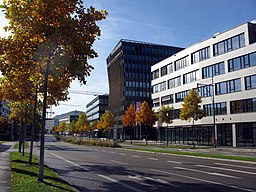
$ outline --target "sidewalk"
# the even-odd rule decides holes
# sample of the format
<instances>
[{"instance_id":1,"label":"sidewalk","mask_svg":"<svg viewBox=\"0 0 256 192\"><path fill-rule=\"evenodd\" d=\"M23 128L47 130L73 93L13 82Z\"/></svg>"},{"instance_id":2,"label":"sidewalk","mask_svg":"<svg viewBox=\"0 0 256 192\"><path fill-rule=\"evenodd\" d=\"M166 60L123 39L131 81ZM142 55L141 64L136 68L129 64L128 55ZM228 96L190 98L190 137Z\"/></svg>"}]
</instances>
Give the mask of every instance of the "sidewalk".
<instances>
[{"instance_id":1,"label":"sidewalk","mask_svg":"<svg viewBox=\"0 0 256 192\"><path fill-rule=\"evenodd\" d=\"M117 143L121 146L125 148L141 148L158 150L175 151L188 152L192 152L208 154L219 154L231 156L253 157L256 158L256 148L244 148L238 147L240 148L226 147L220 146L216 148L212 146L198 146L194 149L193 150L192 146L186 146L189 148L183 148L183 145L179 145L169 144L169 147L166 147L166 143L158 143L150 141L148 142L149 146L146 146L145 142L140 142L142 141L137 142L133 142L133 144L130 144L130 141L126 141L122 143Z\"/></svg>"},{"instance_id":2,"label":"sidewalk","mask_svg":"<svg viewBox=\"0 0 256 192\"><path fill-rule=\"evenodd\" d=\"M10 160L10 151L12 151L14 146L15 142L8 142L0 144L0 191L3 192L11 192L11 177Z\"/></svg>"}]
</instances>

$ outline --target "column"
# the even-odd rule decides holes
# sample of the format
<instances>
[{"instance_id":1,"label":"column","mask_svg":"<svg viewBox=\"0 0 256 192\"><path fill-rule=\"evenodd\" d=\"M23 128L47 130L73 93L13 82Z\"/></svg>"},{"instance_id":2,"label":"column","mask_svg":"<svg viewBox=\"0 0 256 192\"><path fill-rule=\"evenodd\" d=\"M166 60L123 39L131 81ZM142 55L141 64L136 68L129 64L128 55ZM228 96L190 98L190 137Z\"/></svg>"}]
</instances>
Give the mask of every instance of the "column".
<instances>
[{"instance_id":1,"label":"column","mask_svg":"<svg viewBox=\"0 0 256 192\"><path fill-rule=\"evenodd\" d=\"M236 133L236 124L232 124L232 135L233 143L233 147L237 147Z\"/></svg>"}]
</instances>

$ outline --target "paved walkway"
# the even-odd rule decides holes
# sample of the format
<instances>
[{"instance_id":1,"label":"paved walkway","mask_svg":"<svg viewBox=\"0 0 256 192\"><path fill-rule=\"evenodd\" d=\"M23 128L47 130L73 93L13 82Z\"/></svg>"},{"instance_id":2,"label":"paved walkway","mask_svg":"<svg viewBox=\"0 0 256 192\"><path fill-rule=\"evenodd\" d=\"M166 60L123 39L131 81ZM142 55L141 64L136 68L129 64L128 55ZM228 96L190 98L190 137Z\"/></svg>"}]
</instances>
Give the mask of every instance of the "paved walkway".
<instances>
[{"instance_id":1,"label":"paved walkway","mask_svg":"<svg viewBox=\"0 0 256 192\"><path fill-rule=\"evenodd\" d=\"M119 143L122 147L135 148L144 148L151 149L162 150L191 152L203 153L210 154L220 154L233 156L237 156L252 157L256 158L256 148L244 148L238 147L240 148L226 147L222 147L218 146L217 148L211 147L212 146L208 147L196 146L195 150L194 148L193 150L192 146L187 148L180 148L176 145L169 144L169 146L177 146L176 148L172 147L166 147L166 143L157 143L150 141L148 146L146 146L145 142L133 142L132 146L130 143L130 141L125 141L127 142Z\"/></svg>"},{"instance_id":2,"label":"paved walkway","mask_svg":"<svg viewBox=\"0 0 256 192\"><path fill-rule=\"evenodd\" d=\"M0 144L0 192L11 192L11 177L10 160L10 151L12 151L13 147L15 143L16 142L8 142Z\"/></svg>"}]
</instances>

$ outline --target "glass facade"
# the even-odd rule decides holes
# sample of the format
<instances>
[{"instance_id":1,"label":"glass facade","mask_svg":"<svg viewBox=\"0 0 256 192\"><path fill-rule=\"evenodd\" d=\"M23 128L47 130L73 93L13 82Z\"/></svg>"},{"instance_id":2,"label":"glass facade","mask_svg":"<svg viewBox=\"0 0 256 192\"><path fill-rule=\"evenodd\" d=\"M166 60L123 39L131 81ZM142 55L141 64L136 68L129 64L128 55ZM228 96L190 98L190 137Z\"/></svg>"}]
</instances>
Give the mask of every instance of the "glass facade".
<instances>
[{"instance_id":1,"label":"glass facade","mask_svg":"<svg viewBox=\"0 0 256 192\"><path fill-rule=\"evenodd\" d=\"M227 113L227 107L226 102L222 102L218 103L215 103L214 107L215 105L214 111L215 109L215 115L226 115ZM212 103L210 104L203 105L203 108L205 111L206 116L213 116L213 104Z\"/></svg>"},{"instance_id":2,"label":"glass facade","mask_svg":"<svg viewBox=\"0 0 256 192\"><path fill-rule=\"evenodd\" d=\"M251 75L253 76L249 76L245 77L245 89L248 90L252 89L256 89L256 75Z\"/></svg>"},{"instance_id":3,"label":"glass facade","mask_svg":"<svg viewBox=\"0 0 256 192\"><path fill-rule=\"evenodd\" d=\"M232 101L230 102L231 110L230 108L231 114L242 113L252 112L256 112L256 98L252 98L248 99Z\"/></svg>"},{"instance_id":4,"label":"glass facade","mask_svg":"<svg viewBox=\"0 0 256 192\"><path fill-rule=\"evenodd\" d=\"M240 124L236 124L236 134L237 146L240 147L255 147L256 145L256 123L238 123Z\"/></svg>"},{"instance_id":5,"label":"glass facade","mask_svg":"<svg viewBox=\"0 0 256 192\"><path fill-rule=\"evenodd\" d=\"M241 34L240 34L225 40L215 44L213 46L214 53L212 54L215 56L220 55L225 53L245 46L245 42L244 33L243 33Z\"/></svg>"}]
</instances>

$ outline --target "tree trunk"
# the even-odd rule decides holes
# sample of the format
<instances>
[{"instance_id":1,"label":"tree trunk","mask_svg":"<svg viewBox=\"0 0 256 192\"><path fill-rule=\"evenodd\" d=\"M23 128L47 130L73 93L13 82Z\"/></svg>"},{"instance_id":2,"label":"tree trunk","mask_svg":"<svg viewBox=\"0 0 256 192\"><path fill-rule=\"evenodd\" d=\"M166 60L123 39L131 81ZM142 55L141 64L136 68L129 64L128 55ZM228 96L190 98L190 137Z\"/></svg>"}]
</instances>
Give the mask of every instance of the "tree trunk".
<instances>
[{"instance_id":1,"label":"tree trunk","mask_svg":"<svg viewBox=\"0 0 256 192\"><path fill-rule=\"evenodd\" d=\"M50 57L49 57L47 62L46 67L44 83L44 93L43 106L42 123L41 135L40 148L40 152L39 169L38 180L39 182L43 182L44 177L44 151L45 133L45 127L46 113L47 101L47 97L48 79L49 73Z\"/></svg>"},{"instance_id":2,"label":"tree trunk","mask_svg":"<svg viewBox=\"0 0 256 192\"><path fill-rule=\"evenodd\" d=\"M194 121L194 117L193 119L192 129L193 133L193 148L195 148L195 134Z\"/></svg>"},{"instance_id":3,"label":"tree trunk","mask_svg":"<svg viewBox=\"0 0 256 192\"><path fill-rule=\"evenodd\" d=\"M31 138L30 151L29 160L29 164L32 165L32 161L33 149L33 145L35 130L36 118L37 102L37 89L36 87L36 92L34 100L34 104L33 119L31 133Z\"/></svg>"},{"instance_id":4,"label":"tree trunk","mask_svg":"<svg viewBox=\"0 0 256 192\"><path fill-rule=\"evenodd\" d=\"M168 132L168 125L167 123L166 133L167 143L167 148L169 143Z\"/></svg>"},{"instance_id":5,"label":"tree trunk","mask_svg":"<svg viewBox=\"0 0 256 192\"><path fill-rule=\"evenodd\" d=\"M148 145L148 133L147 124L146 127L146 145Z\"/></svg>"},{"instance_id":6,"label":"tree trunk","mask_svg":"<svg viewBox=\"0 0 256 192\"><path fill-rule=\"evenodd\" d=\"M132 145L132 143L133 131L133 127L131 127L131 132L130 136L131 134L130 139Z\"/></svg>"}]
</instances>

